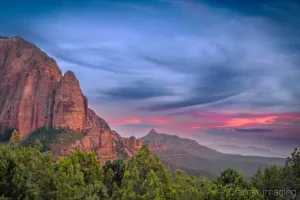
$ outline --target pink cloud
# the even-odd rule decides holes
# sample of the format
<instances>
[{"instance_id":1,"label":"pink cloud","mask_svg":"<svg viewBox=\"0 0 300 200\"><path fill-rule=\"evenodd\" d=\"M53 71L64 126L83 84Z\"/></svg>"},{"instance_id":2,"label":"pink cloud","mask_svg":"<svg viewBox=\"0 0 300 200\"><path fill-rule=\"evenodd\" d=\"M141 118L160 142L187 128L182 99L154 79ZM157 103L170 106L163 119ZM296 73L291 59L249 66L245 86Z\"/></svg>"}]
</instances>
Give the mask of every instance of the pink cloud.
<instances>
[{"instance_id":1,"label":"pink cloud","mask_svg":"<svg viewBox=\"0 0 300 200\"><path fill-rule=\"evenodd\" d=\"M117 122L112 123L112 125L116 125L129 124L140 124L141 122L141 120L139 119L128 119L130 120L125 120Z\"/></svg>"},{"instance_id":2,"label":"pink cloud","mask_svg":"<svg viewBox=\"0 0 300 200\"><path fill-rule=\"evenodd\" d=\"M161 118L159 119L154 119L152 120L153 124L166 124L170 123L170 119L166 118L165 119Z\"/></svg>"}]
</instances>

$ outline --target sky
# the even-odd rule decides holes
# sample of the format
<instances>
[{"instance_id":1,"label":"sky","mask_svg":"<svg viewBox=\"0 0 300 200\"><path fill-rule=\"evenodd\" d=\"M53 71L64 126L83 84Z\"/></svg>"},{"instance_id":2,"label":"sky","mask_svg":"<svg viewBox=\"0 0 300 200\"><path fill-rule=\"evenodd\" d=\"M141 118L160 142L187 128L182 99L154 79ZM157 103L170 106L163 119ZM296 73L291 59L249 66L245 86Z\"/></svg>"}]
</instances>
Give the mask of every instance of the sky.
<instances>
[{"instance_id":1,"label":"sky","mask_svg":"<svg viewBox=\"0 0 300 200\"><path fill-rule=\"evenodd\" d=\"M197 140L201 144L208 146L216 146L225 144L268 148L278 155L286 156L296 147L300 147L300 2L296 0L197 0L146 0L142 1L110 0L55 0L35 1L1 0L0 15L0 35L9 36L18 35L33 43L55 59L63 72L71 70L76 74L84 94L88 97L90 107L94 110L122 135L140 137L146 134L153 128L159 132L169 133Z\"/></svg>"}]
</instances>

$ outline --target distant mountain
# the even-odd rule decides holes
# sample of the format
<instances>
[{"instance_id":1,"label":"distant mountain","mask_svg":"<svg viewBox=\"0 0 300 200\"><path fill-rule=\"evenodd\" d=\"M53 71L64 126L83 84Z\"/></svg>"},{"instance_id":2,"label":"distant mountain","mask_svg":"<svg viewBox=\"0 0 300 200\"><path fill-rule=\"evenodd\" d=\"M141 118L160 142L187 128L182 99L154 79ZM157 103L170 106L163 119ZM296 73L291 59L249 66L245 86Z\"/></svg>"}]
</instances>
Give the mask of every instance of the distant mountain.
<instances>
[{"instance_id":1,"label":"distant mountain","mask_svg":"<svg viewBox=\"0 0 300 200\"><path fill-rule=\"evenodd\" d=\"M234 168L236 169L245 175L245 177L250 177L256 172L258 168L264 169L273 164L275 164L278 166L283 166L285 159L279 158L274 158L254 156L246 156L222 153L213 149L204 146L193 140L163 133L159 133L152 129L146 136L139 138L145 143L149 143L153 142L160 145L166 146L169 148L159 149L153 150L153 153L158 155L162 161L182 169L194 171L197 170L204 174L210 174L214 176L227 168Z\"/></svg>"},{"instance_id":2,"label":"distant mountain","mask_svg":"<svg viewBox=\"0 0 300 200\"><path fill-rule=\"evenodd\" d=\"M214 147L214 148L220 151L220 152L232 154L245 155L255 155L260 156L275 157L275 155L273 152L268 149L255 147L253 146L249 146L245 147L234 145L218 145Z\"/></svg>"},{"instance_id":3,"label":"distant mountain","mask_svg":"<svg viewBox=\"0 0 300 200\"><path fill-rule=\"evenodd\" d=\"M223 155L221 153L217 151L201 145L197 142L193 140L185 138L182 138L176 135L171 135L162 133L158 133L153 129L145 136L140 138L140 140L145 141L143 142L152 141L156 143L156 144L169 146L168 147L169 149L173 149L185 151L193 155L202 156L200 157L207 158L217 158Z\"/></svg>"}]
</instances>

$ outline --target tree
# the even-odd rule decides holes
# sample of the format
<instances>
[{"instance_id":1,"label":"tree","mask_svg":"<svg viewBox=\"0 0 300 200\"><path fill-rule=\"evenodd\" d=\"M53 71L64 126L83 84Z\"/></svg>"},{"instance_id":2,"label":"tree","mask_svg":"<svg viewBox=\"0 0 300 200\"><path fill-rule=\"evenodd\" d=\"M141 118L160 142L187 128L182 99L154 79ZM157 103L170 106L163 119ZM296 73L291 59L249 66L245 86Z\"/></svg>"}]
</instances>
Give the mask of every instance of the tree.
<instances>
[{"instance_id":1,"label":"tree","mask_svg":"<svg viewBox=\"0 0 300 200\"><path fill-rule=\"evenodd\" d=\"M250 184L245 181L244 180L243 176L239 172L234 169L229 168L222 172L215 183L217 187L213 187L213 189L211 195L214 199L226 199L247 200L256 200L263 199L263 195L254 187Z\"/></svg>"},{"instance_id":2,"label":"tree","mask_svg":"<svg viewBox=\"0 0 300 200\"><path fill-rule=\"evenodd\" d=\"M0 166L1 170L0 177L0 192L4 197L8 197L14 199L37 199L41 197L47 197L52 189L54 174L54 166L55 162L52 156L48 154L43 154L35 149L33 148L14 148L14 146L2 145L0 147Z\"/></svg>"},{"instance_id":3,"label":"tree","mask_svg":"<svg viewBox=\"0 0 300 200\"><path fill-rule=\"evenodd\" d=\"M41 151L43 148L43 146L39 140L37 140L39 139L35 140L34 144L34 148L39 151Z\"/></svg>"},{"instance_id":4,"label":"tree","mask_svg":"<svg viewBox=\"0 0 300 200\"><path fill-rule=\"evenodd\" d=\"M284 183L284 187L293 193L289 196L294 196L294 198L300 198L300 149L295 148L290 157L288 157L286 161L285 166L282 170L283 177Z\"/></svg>"},{"instance_id":5,"label":"tree","mask_svg":"<svg viewBox=\"0 0 300 200\"><path fill-rule=\"evenodd\" d=\"M120 188L121 184L124 174L125 170L125 166L126 166L123 160L119 159L117 159L112 162L109 160L107 161L103 167L104 173L106 175L110 168L112 170L114 175L113 179L113 183L114 181Z\"/></svg>"},{"instance_id":6,"label":"tree","mask_svg":"<svg viewBox=\"0 0 300 200\"><path fill-rule=\"evenodd\" d=\"M13 136L12 141L13 143L18 144L19 144L21 140L20 137L20 136L16 129L15 128L12 134L12 138Z\"/></svg>"},{"instance_id":7,"label":"tree","mask_svg":"<svg viewBox=\"0 0 300 200\"><path fill-rule=\"evenodd\" d=\"M97 180L102 181L103 181L103 173L101 169L100 163L96 156L94 152L90 152L85 154L81 149L77 149L76 151L72 153L68 156L61 159L59 163L63 168L67 170L66 168L69 167L73 168L83 174L84 182L88 184L88 183L92 183Z\"/></svg>"},{"instance_id":8,"label":"tree","mask_svg":"<svg viewBox=\"0 0 300 200\"><path fill-rule=\"evenodd\" d=\"M150 150L147 145L144 145L132 159L128 161L128 162L119 193L118 199L145 199L153 197L154 194L148 195L147 191L153 189L153 185L159 185L160 190L155 191L155 198L164 199L176 199L176 191L174 185L172 181L170 172L166 169L157 156L153 156Z\"/></svg>"},{"instance_id":9,"label":"tree","mask_svg":"<svg viewBox=\"0 0 300 200\"><path fill-rule=\"evenodd\" d=\"M105 175L104 183L106 187L108 190L108 192L109 196L112 196L113 191L114 187L114 173L112 169L110 167Z\"/></svg>"},{"instance_id":10,"label":"tree","mask_svg":"<svg viewBox=\"0 0 300 200\"><path fill-rule=\"evenodd\" d=\"M218 185L223 185L221 186L228 185L242 185L244 184L244 180L242 175L236 170L234 169L229 168L227 169L221 173L219 177L217 177L217 181Z\"/></svg>"},{"instance_id":11,"label":"tree","mask_svg":"<svg viewBox=\"0 0 300 200\"><path fill-rule=\"evenodd\" d=\"M179 169L174 172L174 181L177 193L177 198L181 200L192 200L205 199L205 197L210 189L210 183L205 178L201 177L198 178L194 176L188 176L183 170Z\"/></svg>"}]
</instances>

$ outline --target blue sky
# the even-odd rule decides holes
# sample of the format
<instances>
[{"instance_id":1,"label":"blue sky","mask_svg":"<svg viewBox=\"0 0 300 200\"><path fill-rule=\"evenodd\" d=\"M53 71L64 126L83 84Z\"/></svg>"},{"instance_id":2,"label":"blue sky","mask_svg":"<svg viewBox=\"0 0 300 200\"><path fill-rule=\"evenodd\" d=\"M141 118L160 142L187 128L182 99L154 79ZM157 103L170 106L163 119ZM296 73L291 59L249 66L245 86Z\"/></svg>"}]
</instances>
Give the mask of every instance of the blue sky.
<instances>
[{"instance_id":1,"label":"blue sky","mask_svg":"<svg viewBox=\"0 0 300 200\"><path fill-rule=\"evenodd\" d=\"M276 152L289 152L300 143L300 14L300 4L296 1L281 1L277 0L267 1L201 0L203 1L184 0L122 1L81 0L51 1L23 1L9 0L1 4L0 13L0 35L19 35L34 43L56 60L63 71L73 70L79 80L83 91L88 97L90 106L114 128L123 135L143 136L152 128L169 133L197 139L200 143L208 145L222 143L260 146L269 148Z\"/></svg>"}]
</instances>

